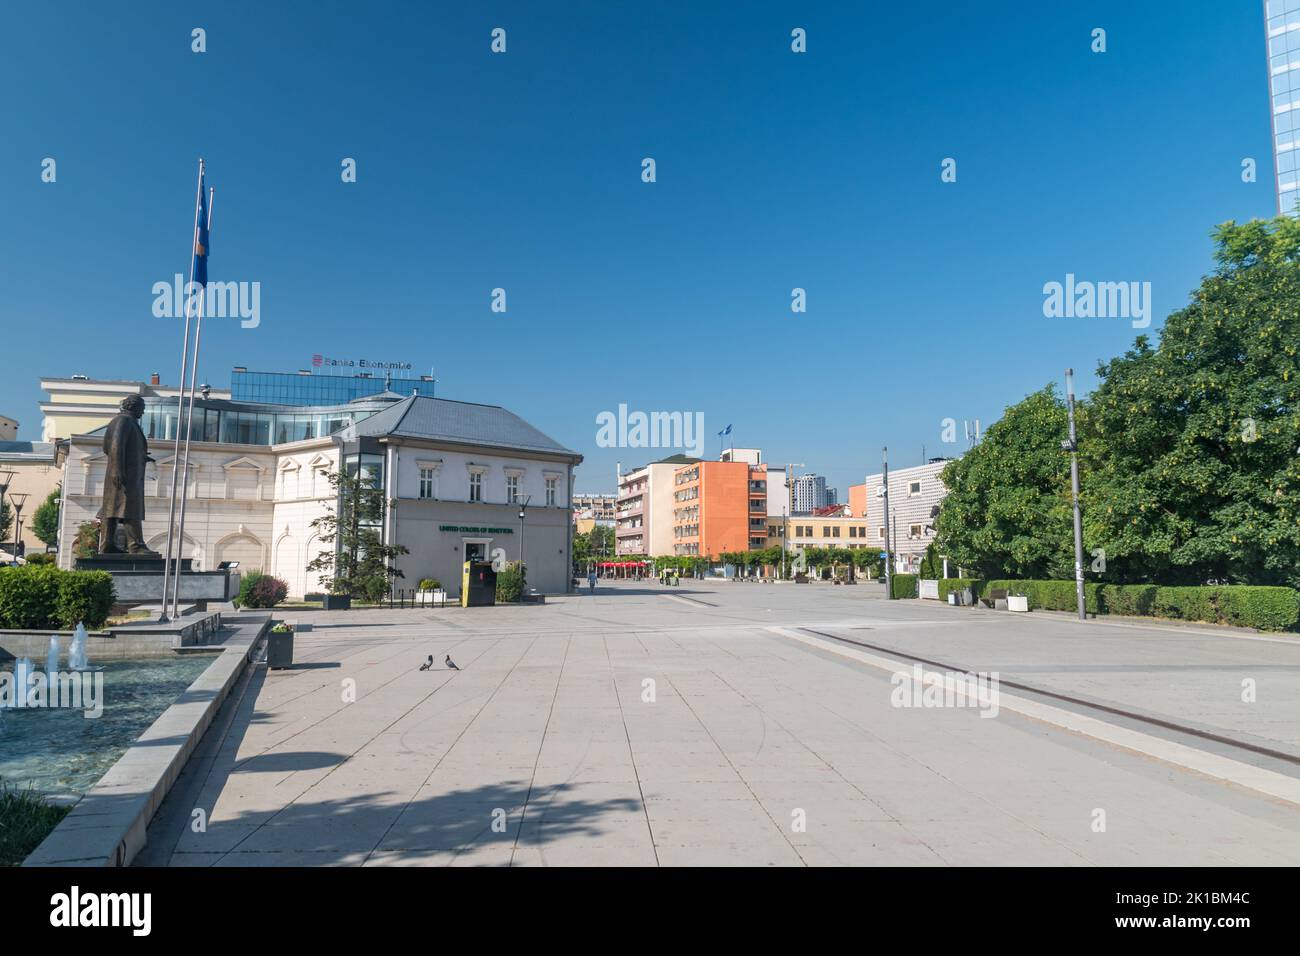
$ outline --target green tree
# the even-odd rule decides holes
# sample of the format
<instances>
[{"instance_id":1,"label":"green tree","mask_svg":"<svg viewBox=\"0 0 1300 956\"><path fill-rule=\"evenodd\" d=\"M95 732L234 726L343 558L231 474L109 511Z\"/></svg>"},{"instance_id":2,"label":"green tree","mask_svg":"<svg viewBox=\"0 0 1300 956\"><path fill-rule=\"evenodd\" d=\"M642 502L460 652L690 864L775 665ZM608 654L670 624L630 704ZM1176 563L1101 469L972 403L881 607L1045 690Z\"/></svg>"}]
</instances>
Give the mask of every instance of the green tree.
<instances>
[{"instance_id":1,"label":"green tree","mask_svg":"<svg viewBox=\"0 0 1300 956\"><path fill-rule=\"evenodd\" d=\"M339 506L327 505L327 512L310 523L325 547L307 566L307 572L318 574L321 585L332 593L353 595L364 601L376 602L388 595L395 580L404 576L395 563L397 557L410 552L403 546L383 543L379 529L385 514L384 490L373 477L362 472L351 473L346 471L326 473Z\"/></svg>"},{"instance_id":2,"label":"green tree","mask_svg":"<svg viewBox=\"0 0 1300 956\"><path fill-rule=\"evenodd\" d=\"M1089 549L1105 549L1106 576L1114 580L1197 584L1213 579L1236 583L1300 585L1300 312L1300 221L1281 216L1273 221L1228 222L1215 229L1217 270L1203 279L1188 306L1168 316L1155 349L1144 336L1124 355L1099 366L1100 385L1089 401L1082 443L1085 536Z\"/></svg>"},{"instance_id":3,"label":"green tree","mask_svg":"<svg viewBox=\"0 0 1300 956\"><path fill-rule=\"evenodd\" d=\"M61 496L61 483L34 512L32 522L32 532L49 547L55 546L58 541L59 517L59 504Z\"/></svg>"},{"instance_id":4,"label":"green tree","mask_svg":"<svg viewBox=\"0 0 1300 956\"><path fill-rule=\"evenodd\" d=\"M1006 409L1002 418L985 432L982 442L944 468L941 479L947 491L936 525L936 546L956 563L985 577L1042 578L1073 577L1073 545L1068 456L1059 445L1068 436L1066 407L1050 385Z\"/></svg>"}]
</instances>

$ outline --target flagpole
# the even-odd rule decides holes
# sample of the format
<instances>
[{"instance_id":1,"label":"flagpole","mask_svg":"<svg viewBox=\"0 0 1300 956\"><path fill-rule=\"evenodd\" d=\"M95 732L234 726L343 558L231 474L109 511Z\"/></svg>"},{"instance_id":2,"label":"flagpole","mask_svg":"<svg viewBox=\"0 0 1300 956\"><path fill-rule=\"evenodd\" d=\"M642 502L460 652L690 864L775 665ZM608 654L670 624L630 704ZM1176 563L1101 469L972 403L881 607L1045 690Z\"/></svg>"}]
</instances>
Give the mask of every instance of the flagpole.
<instances>
[{"instance_id":1,"label":"flagpole","mask_svg":"<svg viewBox=\"0 0 1300 956\"><path fill-rule=\"evenodd\" d=\"M185 306L185 322L182 355L180 365L180 383L177 410L177 429L174 446L171 488L164 568L164 575L160 619L161 624L168 622L167 596L173 550L173 539L180 446L180 422L186 378L186 366L189 355L190 309L190 299L187 294ZM197 238L204 169L204 161L200 157L191 250L190 285L193 281L195 244Z\"/></svg>"},{"instance_id":2,"label":"flagpole","mask_svg":"<svg viewBox=\"0 0 1300 956\"><path fill-rule=\"evenodd\" d=\"M181 553L183 549L185 519L188 494L188 477L192 422L192 417L197 379L197 366L201 342L201 333L206 294L206 282L200 290L189 389L190 387L185 427L184 468L181 485L181 500L177 541L177 570L173 580L172 618L179 617L178 609ZM215 189L211 188L209 194L208 212L206 228L210 238Z\"/></svg>"}]
</instances>

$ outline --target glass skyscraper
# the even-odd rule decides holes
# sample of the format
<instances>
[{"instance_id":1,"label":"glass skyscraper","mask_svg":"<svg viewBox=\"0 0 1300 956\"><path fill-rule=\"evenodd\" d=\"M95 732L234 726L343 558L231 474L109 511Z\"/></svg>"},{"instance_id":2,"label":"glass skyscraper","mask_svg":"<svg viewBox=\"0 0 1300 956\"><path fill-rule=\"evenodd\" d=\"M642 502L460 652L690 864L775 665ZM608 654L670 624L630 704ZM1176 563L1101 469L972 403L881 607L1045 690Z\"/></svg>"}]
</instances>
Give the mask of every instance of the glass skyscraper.
<instances>
[{"instance_id":1,"label":"glass skyscraper","mask_svg":"<svg viewBox=\"0 0 1300 956\"><path fill-rule=\"evenodd\" d=\"M1265 0L1265 9L1272 119L1275 184L1279 214L1298 215L1297 200L1300 195L1300 151L1297 147L1300 134L1300 0Z\"/></svg>"}]
</instances>

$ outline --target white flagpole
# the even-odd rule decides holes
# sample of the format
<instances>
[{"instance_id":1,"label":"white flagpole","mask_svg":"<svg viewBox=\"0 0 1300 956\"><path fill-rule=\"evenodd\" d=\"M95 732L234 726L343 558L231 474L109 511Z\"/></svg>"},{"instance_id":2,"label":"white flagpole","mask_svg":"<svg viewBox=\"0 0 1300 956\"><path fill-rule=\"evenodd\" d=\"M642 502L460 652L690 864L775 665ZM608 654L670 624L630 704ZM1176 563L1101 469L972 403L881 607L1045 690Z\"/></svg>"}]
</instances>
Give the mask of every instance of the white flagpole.
<instances>
[{"instance_id":1,"label":"white flagpole","mask_svg":"<svg viewBox=\"0 0 1300 956\"><path fill-rule=\"evenodd\" d=\"M174 447L172 476L165 558L160 622L165 623L169 620L167 610L167 594L173 554L173 539L180 446L180 423L186 378L186 367L189 356L190 310L190 298L187 294L185 305L185 322L182 355L180 365L180 390L178 394L176 433ZM204 175L204 160L200 158L191 249L190 284L192 284L201 200L201 192Z\"/></svg>"},{"instance_id":2,"label":"white flagpole","mask_svg":"<svg viewBox=\"0 0 1300 956\"><path fill-rule=\"evenodd\" d=\"M184 544L184 530L188 489L188 478L193 409L197 379L197 366L201 342L201 333L206 294L206 283L200 292L190 379L188 403L185 426L185 439L183 472L181 484L181 500L177 538L177 569L173 579L172 618L178 617L179 584L182 555ZM207 231L210 238L215 189L210 189L208 206Z\"/></svg>"}]
</instances>

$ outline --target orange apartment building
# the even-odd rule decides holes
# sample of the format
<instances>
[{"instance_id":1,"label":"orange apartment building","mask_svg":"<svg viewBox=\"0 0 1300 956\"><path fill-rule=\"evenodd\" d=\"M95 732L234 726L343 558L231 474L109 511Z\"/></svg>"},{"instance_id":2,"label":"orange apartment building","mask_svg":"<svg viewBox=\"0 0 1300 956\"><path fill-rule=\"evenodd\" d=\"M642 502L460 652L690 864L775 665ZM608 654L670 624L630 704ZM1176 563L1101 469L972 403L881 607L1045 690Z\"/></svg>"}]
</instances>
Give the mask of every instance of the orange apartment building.
<instances>
[{"instance_id":1,"label":"orange apartment building","mask_svg":"<svg viewBox=\"0 0 1300 956\"><path fill-rule=\"evenodd\" d=\"M716 557L724 552L739 551L765 547L767 530L767 478L765 465L754 465L744 461L700 461L679 467L674 473L673 512L673 554Z\"/></svg>"}]
</instances>

